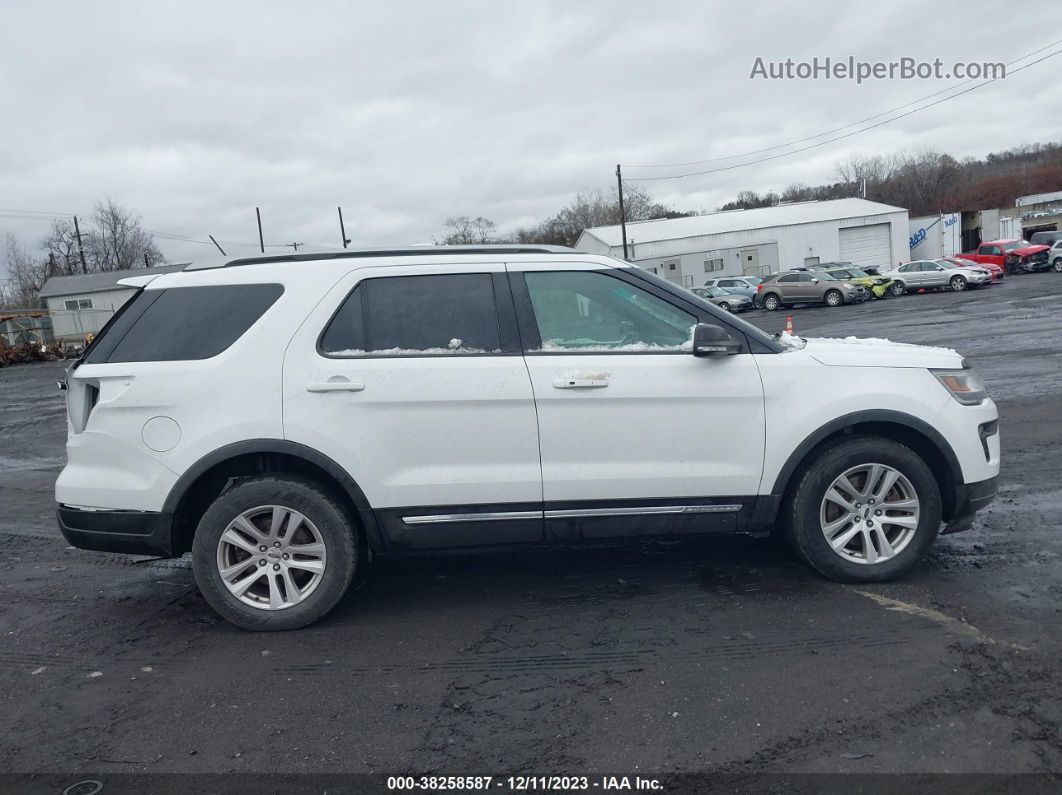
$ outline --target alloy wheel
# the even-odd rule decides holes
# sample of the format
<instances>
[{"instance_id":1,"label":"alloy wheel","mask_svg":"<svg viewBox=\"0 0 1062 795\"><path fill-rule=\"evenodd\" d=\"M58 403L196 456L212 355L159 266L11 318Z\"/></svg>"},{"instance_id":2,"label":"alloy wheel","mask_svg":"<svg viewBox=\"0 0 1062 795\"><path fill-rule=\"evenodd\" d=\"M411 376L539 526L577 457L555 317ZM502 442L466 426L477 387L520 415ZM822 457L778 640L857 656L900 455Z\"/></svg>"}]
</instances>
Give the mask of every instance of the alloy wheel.
<instances>
[{"instance_id":1,"label":"alloy wheel","mask_svg":"<svg viewBox=\"0 0 1062 795\"><path fill-rule=\"evenodd\" d=\"M1053 263L1053 269L1058 273L1062 273L1062 257L1055 259Z\"/></svg>"},{"instance_id":2,"label":"alloy wheel","mask_svg":"<svg viewBox=\"0 0 1062 795\"><path fill-rule=\"evenodd\" d=\"M955 291L961 291L965 289L967 285L967 283L965 279L959 276L957 276L952 279L950 284L951 288Z\"/></svg>"},{"instance_id":3,"label":"alloy wheel","mask_svg":"<svg viewBox=\"0 0 1062 795\"><path fill-rule=\"evenodd\" d=\"M905 285L899 282L895 282L889 288L893 296L899 297L904 294L905 290Z\"/></svg>"},{"instance_id":4,"label":"alloy wheel","mask_svg":"<svg viewBox=\"0 0 1062 795\"><path fill-rule=\"evenodd\" d=\"M855 563L871 565L883 563L901 553L913 539L919 523L920 503L917 493L908 478L895 468L882 464L870 463L852 467L838 476L826 491L820 506L820 527L830 547L842 558Z\"/></svg>"},{"instance_id":5,"label":"alloy wheel","mask_svg":"<svg viewBox=\"0 0 1062 795\"><path fill-rule=\"evenodd\" d=\"M314 523L298 511L279 505L264 505L245 511L232 520L219 539L216 558L218 573L227 590L242 603L259 609L276 611L292 607L304 601L319 585L324 575L327 559L323 537Z\"/></svg>"},{"instance_id":6,"label":"alloy wheel","mask_svg":"<svg viewBox=\"0 0 1062 795\"><path fill-rule=\"evenodd\" d=\"M842 303L842 298L840 294L835 291L829 291L826 296L826 302L829 306L834 307L838 306Z\"/></svg>"}]
</instances>

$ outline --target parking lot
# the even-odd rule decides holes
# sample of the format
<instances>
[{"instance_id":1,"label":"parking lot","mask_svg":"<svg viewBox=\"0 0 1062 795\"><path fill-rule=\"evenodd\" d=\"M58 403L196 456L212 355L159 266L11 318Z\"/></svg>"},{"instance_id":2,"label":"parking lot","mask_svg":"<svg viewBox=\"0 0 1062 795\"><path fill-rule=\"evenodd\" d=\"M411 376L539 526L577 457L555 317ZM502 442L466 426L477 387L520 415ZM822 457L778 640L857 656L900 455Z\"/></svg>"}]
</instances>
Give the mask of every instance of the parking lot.
<instances>
[{"instance_id":1,"label":"parking lot","mask_svg":"<svg viewBox=\"0 0 1062 795\"><path fill-rule=\"evenodd\" d=\"M1059 484L1062 455L1062 275L1015 276L987 289L905 296L861 305L749 314L746 319L774 333L791 317L800 336L870 336L957 349L979 369L1002 413L1001 495L969 532L941 538L916 573L894 584L862 587L830 583L798 564L772 542L730 538L433 554L379 562L324 621L296 633L248 634L218 620L197 593L188 559L156 561L70 549L55 529L51 488L63 461L64 409L55 387L61 363L0 368L0 543L0 768L9 771L107 775L124 772L582 773L593 772L990 772L1062 771L1062 489Z\"/></svg>"}]
</instances>

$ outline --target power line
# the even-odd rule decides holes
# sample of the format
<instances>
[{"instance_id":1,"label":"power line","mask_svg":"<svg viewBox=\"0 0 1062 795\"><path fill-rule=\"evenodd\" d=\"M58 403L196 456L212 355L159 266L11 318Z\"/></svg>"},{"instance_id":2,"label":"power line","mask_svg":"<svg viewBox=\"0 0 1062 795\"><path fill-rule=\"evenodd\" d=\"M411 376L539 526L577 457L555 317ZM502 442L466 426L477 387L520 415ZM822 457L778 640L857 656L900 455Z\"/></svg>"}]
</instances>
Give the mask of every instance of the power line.
<instances>
[{"instance_id":1,"label":"power line","mask_svg":"<svg viewBox=\"0 0 1062 795\"><path fill-rule=\"evenodd\" d=\"M718 168L681 174L656 177L627 177L624 181L635 182L673 180L693 176L697 176L728 171L786 157L854 136L885 125L964 95L1003 78L996 77L936 101L894 117L854 131L790 151L746 162ZM1062 48L1011 71L1011 75L1062 53Z\"/></svg>"},{"instance_id":2,"label":"power line","mask_svg":"<svg viewBox=\"0 0 1062 795\"><path fill-rule=\"evenodd\" d=\"M919 103L944 93L952 91L977 79L970 78L966 80L890 109L851 123L807 137L765 148L711 159L678 163L647 165L626 165L627 168L667 168L699 165L730 160L771 151L792 146L853 127L893 113L911 105ZM1023 55L1004 64L1008 67L1052 47L1062 43L1060 39Z\"/></svg>"}]
</instances>

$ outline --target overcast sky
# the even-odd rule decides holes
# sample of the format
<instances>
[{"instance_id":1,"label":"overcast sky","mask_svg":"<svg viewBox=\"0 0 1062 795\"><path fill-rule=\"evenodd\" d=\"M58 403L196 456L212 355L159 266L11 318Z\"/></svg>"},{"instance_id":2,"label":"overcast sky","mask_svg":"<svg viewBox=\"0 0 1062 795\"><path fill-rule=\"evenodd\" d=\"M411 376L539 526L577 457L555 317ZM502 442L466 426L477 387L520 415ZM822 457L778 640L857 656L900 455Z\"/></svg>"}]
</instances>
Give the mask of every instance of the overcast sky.
<instances>
[{"instance_id":1,"label":"overcast sky","mask_svg":"<svg viewBox=\"0 0 1062 795\"><path fill-rule=\"evenodd\" d=\"M0 9L0 208L86 214L104 194L137 211L150 230L246 243L227 246L230 254L248 254L256 245L254 206L261 206L267 243L339 244L335 206L342 205L354 246L422 242L439 233L448 214L485 215L503 230L539 220L559 208L577 191L613 185L615 164L669 163L723 157L810 136L917 99L959 81L767 81L749 79L754 60L836 58L1009 61L1061 38L1056 2L1027 2L1012 10L995 0L971 0L939 10L924 2L756 3L543 2L235 3L60 3L4 1ZM854 151L876 153L927 145L960 157L1062 138L1061 56L987 87L876 130L787 158L706 176L648 184L658 199L682 209L711 210L744 189L779 191L792 182L830 182L835 161ZM32 245L47 229L44 223L0 217L0 229ZM158 240L169 260L203 259L210 246ZM628 177L689 171L628 168Z\"/></svg>"}]
</instances>

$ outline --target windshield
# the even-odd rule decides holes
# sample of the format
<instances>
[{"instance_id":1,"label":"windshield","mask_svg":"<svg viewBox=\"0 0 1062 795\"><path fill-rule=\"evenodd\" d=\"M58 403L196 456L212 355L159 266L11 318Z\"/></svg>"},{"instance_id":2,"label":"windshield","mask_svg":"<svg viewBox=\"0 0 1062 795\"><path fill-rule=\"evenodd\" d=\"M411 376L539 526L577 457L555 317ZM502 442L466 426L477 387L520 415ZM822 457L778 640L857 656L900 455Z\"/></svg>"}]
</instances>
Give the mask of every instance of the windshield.
<instances>
[{"instance_id":1,"label":"windshield","mask_svg":"<svg viewBox=\"0 0 1062 795\"><path fill-rule=\"evenodd\" d=\"M721 288L714 286L705 286L707 287L696 288L692 291L703 297L706 295L710 297L719 297L729 295L726 291Z\"/></svg>"},{"instance_id":2,"label":"windshield","mask_svg":"<svg viewBox=\"0 0 1062 795\"><path fill-rule=\"evenodd\" d=\"M1031 245L1028 241L1022 240L1018 240L1003 244L1004 251L1010 251L1030 246Z\"/></svg>"},{"instance_id":3,"label":"windshield","mask_svg":"<svg viewBox=\"0 0 1062 795\"><path fill-rule=\"evenodd\" d=\"M826 272L817 272L813 275L817 278L828 281L838 281L840 280Z\"/></svg>"},{"instance_id":4,"label":"windshield","mask_svg":"<svg viewBox=\"0 0 1062 795\"><path fill-rule=\"evenodd\" d=\"M751 276L743 277L747 282L753 286L759 285L763 280L761 277Z\"/></svg>"},{"instance_id":5,"label":"windshield","mask_svg":"<svg viewBox=\"0 0 1062 795\"><path fill-rule=\"evenodd\" d=\"M947 269L954 269L964 267L962 264L944 259L934 261Z\"/></svg>"}]
</instances>

